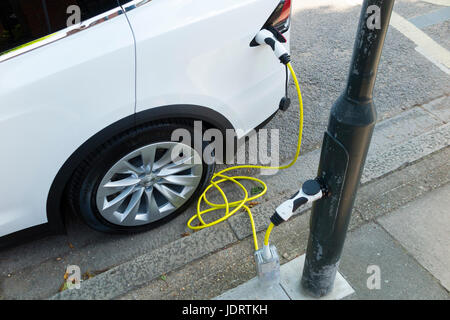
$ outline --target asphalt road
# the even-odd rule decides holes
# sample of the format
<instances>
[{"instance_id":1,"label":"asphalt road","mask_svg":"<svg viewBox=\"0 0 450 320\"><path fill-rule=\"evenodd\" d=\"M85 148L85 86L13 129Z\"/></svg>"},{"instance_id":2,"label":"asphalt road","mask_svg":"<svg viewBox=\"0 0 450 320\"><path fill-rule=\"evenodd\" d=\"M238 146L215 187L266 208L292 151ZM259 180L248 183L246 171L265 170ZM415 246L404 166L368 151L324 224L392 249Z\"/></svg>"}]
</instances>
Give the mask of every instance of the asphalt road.
<instances>
[{"instance_id":1,"label":"asphalt road","mask_svg":"<svg viewBox=\"0 0 450 320\"><path fill-rule=\"evenodd\" d=\"M47 297L56 293L63 280L64 271L68 264L79 265L83 273L87 271L93 274L117 265L179 238L188 231L185 225L188 218L187 214L182 214L171 222L152 231L130 236L118 236L106 235L90 230L74 217L68 217L68 235L54 236L30 242L0 251L0 298L30 298ZM300 78L305 108L305 122L303 151L308 151L319 147L327 122L329 109L344 87L347 76L360 9L357 0L299 0L294 2L291 37L291 50L293 65ZM418 44L391 25L387 35L374 92L379 120L390 118L412 107L450 94L449 74L416 50ZM288 159L293 153L297 137L297 124L298 110L292 106L287 112L281 112L267 125L268 129L280 129L280 148L282 159ZM397 0L394 9L396 13L408 21L449 7L438 5L423 1ZM419 28L440 46L450 51L449 20L441 21ZM295 90L291 82L289 90L293 106L297 103Z\"/></svg>"}]
</instances>

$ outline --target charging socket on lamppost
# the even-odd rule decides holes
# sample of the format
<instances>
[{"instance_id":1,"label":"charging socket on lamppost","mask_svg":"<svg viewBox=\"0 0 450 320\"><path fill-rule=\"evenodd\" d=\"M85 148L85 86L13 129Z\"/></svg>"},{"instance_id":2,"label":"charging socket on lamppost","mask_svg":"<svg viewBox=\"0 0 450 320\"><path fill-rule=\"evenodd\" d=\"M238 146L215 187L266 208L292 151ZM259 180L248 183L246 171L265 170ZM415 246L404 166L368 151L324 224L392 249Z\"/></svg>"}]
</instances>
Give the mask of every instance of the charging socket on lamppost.
<instances>
[{"instance_id":1,"label":"charging socket on lamppost","mask_svg":"<svg viewBox=\"0 0 450 320\"><path fill-rule=\"evenodd\" d=\"M269 287L280 284L280 263L279 258L276 247L273 245L268 245L270 246L265 246L261 249L255 251L254 255L257 269L257 273L259 280L260 285L264 287Z\"/></svg>"}]
</instances>

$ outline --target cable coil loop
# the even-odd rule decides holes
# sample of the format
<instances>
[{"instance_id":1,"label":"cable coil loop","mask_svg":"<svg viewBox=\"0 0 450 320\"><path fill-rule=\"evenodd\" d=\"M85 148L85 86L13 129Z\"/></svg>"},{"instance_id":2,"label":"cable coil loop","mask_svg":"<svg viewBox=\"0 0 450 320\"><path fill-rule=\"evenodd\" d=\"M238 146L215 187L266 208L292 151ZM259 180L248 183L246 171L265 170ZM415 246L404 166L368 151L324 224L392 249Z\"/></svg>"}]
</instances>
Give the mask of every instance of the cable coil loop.
<instances>
[{"instance_id":1,"label":"cable coil loop","mask_svg":"<svg viewBox=\"0 0 450 320\"><path fill-rule=\"evenodd\" d=\"M217 224L229 218L241 209L244 209L248 214L250 220L253 236L255 250L258 250L258 243L254 220L250 208L247 203L261 197L266 193L268 188L264 181L255 177L245 176L234 176L224 175L224 173L234 170L241 169L273 169L281 170L286 169L295 164L300 154L302 140L303 124L303 104L301 92L298 80L290 62L287 65L294 81L298 96L299 102L299 130L296 153L292 161L286 165L274 167L270 166L248 165L242 165L230 167L220 171L214 174L209 184L199 198L197 204L197 213L188 220L187 225L190 229L195 230L203 229ZM227 181L232 182L244 191L244 197L240 200L229 202L227 197L220 184ZM253 181L261 185L263 189L261 192L253 196L249 197L247 189L237 180L248 180ZM214 203L207 199L206 194L212 187L221 194L224 202L220 204ZM215 211L225 209L225 214L220 218L208 223L203 220L202 215ZM268 245L271 231L274 226L271 222L265 234L264 245ZM202 201L210 207L204 210L201 210ZM194 226L193 224L194 220L198 220L200 225Z\"/></svg>"}]
</instances>

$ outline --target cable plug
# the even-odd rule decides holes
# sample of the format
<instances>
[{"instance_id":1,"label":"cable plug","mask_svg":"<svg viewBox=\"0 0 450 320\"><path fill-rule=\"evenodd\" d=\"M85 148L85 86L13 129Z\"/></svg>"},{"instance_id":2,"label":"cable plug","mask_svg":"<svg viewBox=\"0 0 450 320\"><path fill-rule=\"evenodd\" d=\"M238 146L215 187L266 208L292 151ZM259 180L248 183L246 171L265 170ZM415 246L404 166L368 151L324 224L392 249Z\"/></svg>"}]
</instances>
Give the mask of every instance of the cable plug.
<instances>
[{"instance_id":1,"label":"cable plug","mask_svg":"<svg viewBox=\"0 0 450 320\"><path fill-rule=\"evenodd\" d=\"M274 52L276 57L280 60L280 62L286 65L290 62L290 56L288 52L284 46L277 40L274 34L270 31L266 29L263 29L259 31L255 37L255 41L259 44L262 45L266 44L270 46Z\"/></svg>"},{"instance_id":2,"label":"cable plug","mask_svg":"<svg viewBox=\"0 0 450 320\"><path fill-rule=\"evenodd\" d=\"M265 245L262 249L255 251L254 255L257 269L257 273L259 280L261 286L266 287L270 287L276 285L280 283L280 265L279 258L276 247L273 245Z\"/></svg>"},{"instance_id":3,"label":"cable plug","mask_svg":"<svg viewBox=\"0 0 450 320\"><path fill-rule=\"evenodd\" d=\"M275 212L270 219L272 223L276 226L283 222L288 220L300 206L307 204L307 203L315 201L323 197L327 192L323 186L316 180L306 180L303 185L301 189L290 198L277 207Z\"/></svg>"}]
</instances>

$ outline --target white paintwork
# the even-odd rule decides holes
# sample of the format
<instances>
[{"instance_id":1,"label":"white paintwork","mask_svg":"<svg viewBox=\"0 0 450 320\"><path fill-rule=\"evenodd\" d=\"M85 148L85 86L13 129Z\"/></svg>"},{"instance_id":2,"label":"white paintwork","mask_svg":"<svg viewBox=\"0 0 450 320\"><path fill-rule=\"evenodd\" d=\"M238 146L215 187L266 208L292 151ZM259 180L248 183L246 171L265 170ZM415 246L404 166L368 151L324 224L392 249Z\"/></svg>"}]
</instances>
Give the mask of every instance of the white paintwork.
<instances>
[{"instance_id":1,"label":"white paintwork","mask_svg":"<svg viewBox=\"0 0 450 320\"><path fill-rule=\"evenodd\" d=\"M50 187L57 173L72 153L88 139L109 125L137 111L169 104L192 104L209 107L224 115L235 127L246 132L262 122L277 109L279 101L284 93L284 70L268 47L249 48L249 43L276 6L277 0L238 0L220 1L198 0L155 0L108 21L0 63L0 175L2 179L0 186L0 236L47 222L46 203ZM137 48L137 68L135 68L135 43ZM136 44L127 17L133 28Z\"/></svg>"},{"instance_id":2,"label":"white paintwork","mask_svg":"<svg viewBox=\"0 0 450 320\"><path fill-rule=\"evenodd\" d=\"M284 69L269 47L248 47L251 41L277 5L278 0L234 0L222 1L200 0L191 1L181 0L152 1L145 5L129 12L128 16L136 38L137 46L137 111L159 106L182 103L209 107L224 115L236 129L241 129L243 134L258 125L275 112L284 93Z\"/></svg>"},{"instance_id":3,"label":"white paintwork","mask_svg":"<svg viewBox=\"0 0 450 320\"><path fill-rule=\"evenodd\" d=\"M269 288L264 287L260 285L257 277L253 278L247 282L222 294L214 299L219 300L339 300L344 298L349 295L354 293L353 289L343 276L337 272L333 290L327 295L318 299L307 295L302 291L300 283L301 277L303 270L305 254L281 266L281 280L280 284Z\"/></svg>"},{"instance_id":4,"label":"white paintwork","mask_svg":"<svg viewBox=\"0 0 450 320\"><path fill-rule=\"evenodd\" d=\"M0 186L0 236L47 222L46 207L47 196L52 182L62 165L77 148L89 138L110 124L133 113L135 105L134 94L135 83L134 70L134 42L126 17L122 15L111 20L6 61L0 63L0 175L2 179Z\"/></svg>"}]
</instances>

